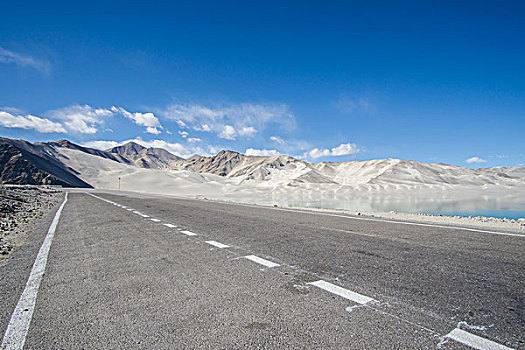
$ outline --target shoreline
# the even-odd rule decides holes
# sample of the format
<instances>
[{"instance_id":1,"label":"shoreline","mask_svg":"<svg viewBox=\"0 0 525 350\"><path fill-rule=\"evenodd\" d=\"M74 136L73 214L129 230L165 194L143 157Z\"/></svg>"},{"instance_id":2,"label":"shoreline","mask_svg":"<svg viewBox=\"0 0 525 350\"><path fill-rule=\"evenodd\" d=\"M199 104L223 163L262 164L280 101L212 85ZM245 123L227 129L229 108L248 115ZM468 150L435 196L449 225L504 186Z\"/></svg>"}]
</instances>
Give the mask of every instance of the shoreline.
<instances>
[{"instance_id":1,"label":"shoreline","mask_svg":"<svg viewBox=\"0 0 525 350\"><path fill-rule=\"evenodd\" d=\"M387 219L391 220L444 225L454 225L480 229L493 229L504 230L516 233L523 233L525 236L525 218L517 219L508 219L482 216L470 217L458 216L460 215L453 216L437 214L428 214L420 213L416 214L395 212L374 212L354 211L342 209L328 209L308 207L281 207L283 208L300 209L310 211L331 213L365 217Z\"/></svg>"},{"instance_id":2,"label":"shoreline","mask_svg":"<svg viewBox=\"0 0 525 350\"><path fill-rule=\"evenodd\" d=\"M525 218L517 219L505 219L490 217L478 216L474 217L452 216L436 214L415 214L395 212L356 211L341 209L328 209L311 207L293 206L286 206L266 204L259 204L250 202L236 201L230 199L225 200L210 198L212 196L196 195L174 195L132 191L122 191L103 189L91 189L88 191L97 191L115 194L124 194L154 196L165 198L175 198L206 201L211 201L219 203L245 205L269 208L295 209L316 212L320 212L386 219L419 223L436 224L454 226L463 226L468 228L485 229L493 229L502 230L514 233L523 233L525 236Z\"/></svg>"}]
</instances>

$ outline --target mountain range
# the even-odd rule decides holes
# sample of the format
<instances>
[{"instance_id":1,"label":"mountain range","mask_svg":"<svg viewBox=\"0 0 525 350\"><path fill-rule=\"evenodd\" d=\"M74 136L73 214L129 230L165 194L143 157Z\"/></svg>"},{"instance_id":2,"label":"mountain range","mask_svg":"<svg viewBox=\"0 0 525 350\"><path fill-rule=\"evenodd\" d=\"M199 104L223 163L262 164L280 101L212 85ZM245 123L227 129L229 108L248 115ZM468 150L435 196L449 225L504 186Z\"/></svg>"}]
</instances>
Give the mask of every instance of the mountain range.
<instances>
[{"instance_id":1,"label":"mountain range","mask_svg":"<svg viewBox=\"0 0 525 350\"><path fill-rule=\"evenodd\" d=\"M388 189L411 188L421 186L466 186L475 187L497 186L525 188L525 167L502 167L474 169L438 163L426 163L397 159L386 159L363 161L309 163L286 155L264 156L250 156L231 151L224 150L212 156L194 156L184 159L160 148L147 148L132 142L103 151L78 145L66 140L41 143L31 143L26 141L0 138L0 182L6 184L45 184L75 187L115 188L116 177L137 182L134 186L147 185L161 179L159 183L180 182L219 184L231 186L240 185L263 186L305 186L318 185L351 187L357 190L370 189Z\"/></svg>"}]
</instances>

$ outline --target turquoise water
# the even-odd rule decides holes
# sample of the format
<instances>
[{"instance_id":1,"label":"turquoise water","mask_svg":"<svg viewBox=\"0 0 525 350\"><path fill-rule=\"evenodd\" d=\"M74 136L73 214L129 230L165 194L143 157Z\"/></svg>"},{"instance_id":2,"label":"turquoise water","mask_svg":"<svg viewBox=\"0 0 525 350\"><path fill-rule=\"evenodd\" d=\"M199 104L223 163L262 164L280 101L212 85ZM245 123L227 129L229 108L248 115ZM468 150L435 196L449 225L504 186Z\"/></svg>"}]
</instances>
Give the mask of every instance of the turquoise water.
<instances>
[{"instance_id":1,"label":"turquoise water","mask_svg":"<svg viewBox=\"0 0 525 350\"><path fill-rule=\"evenodd\" d=\"M454 193L434 193L430 194L412 193L391 193L389 194L377 194L337 197L337 195L332 197L326 196L320 199L313 199L309 196L293 196L294 198L281 197L274 195L265 204L277 204L281 206L304 207L331 209L340 209L352 211L373 212L388 212L436 214L452 216L480 216L513 219L525 218L525 196L512 194L500 195L472 195L474 194L460 196Z\"/></svg>"},{"instance_id":2,"label":"turquoise water","mask_svg":"<svg viewBox=\"0 0 525 350\"><path fill-rule=\"evenodd\" d=\"M457 215L466 217L471 216L473 217L478 216L490 217L501 218L514 219L525 218L525 209L504 209L495 210L485 209L487 210L468 211L446 212L448 211L434 212L424 212L427 214L436 214L453 216ZM525 203L519 203L516 205L520 205L525 208Z\"/></svg>"}]
</instances>

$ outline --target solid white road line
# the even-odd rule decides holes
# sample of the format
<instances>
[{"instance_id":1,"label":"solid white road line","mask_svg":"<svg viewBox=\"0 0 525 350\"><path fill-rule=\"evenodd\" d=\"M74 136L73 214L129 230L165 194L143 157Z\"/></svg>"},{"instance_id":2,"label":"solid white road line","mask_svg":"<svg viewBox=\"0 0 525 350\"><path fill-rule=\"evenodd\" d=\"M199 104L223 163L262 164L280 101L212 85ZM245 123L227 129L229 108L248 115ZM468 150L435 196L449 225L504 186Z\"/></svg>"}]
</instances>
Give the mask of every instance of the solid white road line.
<instances>
[{"instance_id":1,"label":"solid white road line","mask_svg":"<svg viewBox=\"0 0 525 350\"><path fill-rule=\"evenodd\" d=\"M60 216L64 207L67 202L68 193L66 191L65 199L57 211L42 245L36 258L25 288L16 306L6 330L0 349L4 350L19 349L23 349L27 333L30 325L36 302L37 295L41 281L44 275L49 252Z\"/></svg>"},{"instance_id":2,"label":"solid white road line","mask_svg":"<svg viewBox=\"0 0 525 350\"><path fill-rule=\"evenodd\" d=\"M163 225L169 228L176 228L176 226L172 224L166 223L168 224L165 224Z\"/></svg>"},{"instance_id":3,"label":"solid white road line","mask_svg":"<svg viewBox=\"0 0 525 350\"><path fill-rule=\"evenodd\" d=\"M221 249L225 248L229 248L229 246L215 241L211 240L209 241L205 241L205 243L206 243Z\"/></svg>"},{"instance_id":4,"label":"solid white road line","mask_svg":"<svg viewBox=\"0 0 525 350\"><path fill-rule=\"evenodd\" d=\"M189 236L196 236L197 234L190 231L184 230L186 231L179 231L182 233Z\"/></svg>"},{"instance_id":5,"label":"solid white road line","mask_svg":"<svg viewBox=\"0 0 525 350\"><path fill-rule=\"evenodd\" d=\"M127 208L127 211L133 211L135 209L130 208Z\"/></svg>"},{"instance_id":6,"label":"solid white road line","mask_svg":"<svg viewBox=\"0 0 525 350\"><path fill-rule=\"evenodd\" d=\"M492 341L465 331L457 328L445 336L445 338L449 338L456 341L476 349L483 350L513 350L513 349Z\"/></svg>"},{"instance_id":7,"label":"solid white road line","mask_svg":"<svg viewBox=\"0 0 525 350\"><path fill-rule=\"evenodd\" d=\"M248 255L250 256L245 256L245 258L252 261L265 266L269 267L269 268L281 266L278 264L265 259L258 257L254 255Z\"/></svg>"},{"instance_id":8,"label":"solid white road line","mask_svg":"<svg viewBox=\"0 0 525 350\"><path fill-rule=\"evenodd\" d=\"M353 220L357 220L379 222L385 222L405 225L434 227L458 230L463 230L473 232L484 233L507 236L525 238L525 234L493 231L477 229L459 226L434 224L430 223L418 223L414 222L398 221L391 219L360 217L328 213L317 212L309 210L303 210L278 207L271 207L252 204L236 203L228 203L217 201L219 203L228 205L248 207L293 212L305 214L310 214L337 217ZM175 198L187 200L201 201L203 200L180 197L175 197ZM93 196L101 199L103 199L92 194L88 193Z\"/></svg>"},{"instance_id":9,"label":"solid white road line","mask_svg":"<svg viewBox=\"0 0 525 350\"><path fill-rule=\"evenodd\" d=\"M493 231L483 230L464 227L456 226L451 226L435 224L416 223L412 222L399 221L387 219L383 219L360 217L356 217L345 215L334 214L328 213L321 213L312 211L282 208L268 208L273 210L277 210L307 214L311 214L327 216L343 218L353 220L357 220L379 222L383 222L414 226L435 227L441 228L458 230L462 230L479 233L484 233L507 236L511 236L516 237L525 238L525 234ZM240 204L238 205L253 207L257 207L256 205Z\"/></svg>"},{"instance_id":10,"label":"solid white road line","mask_svg":"<svg viewBox=\"0 0 525 350\"><path fill-rule=\"evenodd\" d=\"M154 218L150 218L151 221L156 222L160 222L161 220Z\"/></svg>"},{"instance_id":11,"label":"solid white road line","mask_svg":"<svg viewBox=\"0 0 525 350\"><path fill-rule=\"evenodd\" d=\"M338 286L328 282L321 280L317 281L308 283L324 290L355 302L361 304L365 304L369 302L374 301L374 299Z\"/></svg>"}]
</instances>

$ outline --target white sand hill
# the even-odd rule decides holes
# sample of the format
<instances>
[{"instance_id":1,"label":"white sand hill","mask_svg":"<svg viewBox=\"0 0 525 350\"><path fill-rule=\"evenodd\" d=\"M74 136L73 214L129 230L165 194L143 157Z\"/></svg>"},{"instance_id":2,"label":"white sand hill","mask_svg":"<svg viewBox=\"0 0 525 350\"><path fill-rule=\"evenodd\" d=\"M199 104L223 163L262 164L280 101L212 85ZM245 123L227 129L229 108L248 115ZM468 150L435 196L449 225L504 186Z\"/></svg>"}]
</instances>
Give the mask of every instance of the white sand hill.
<instances>
[{"instance_id":1,"label":"white sand hill","mask_svg":"<svg viewBox=\"0 0 525 350\"><path fill-rule=\"evenodd\" d=\"M488 208L496 209L507 203L518 203L520 198L525 198L525 168L492 168L475 170L443 164L431 164L395 159L312 164L283 155L267 157L248 156L229 151L222 151L217 155L209 157L194 156L186 160L169 157L167 163L157 156L145 160L150 168L143 168L135 163L127 164L67 147L54 146L57 156L61 162L78 172L78 176L98 189L117 190L120 176L122 190L156 194L203 198L267 205L277 204L281 206L307 206L332 209L346 209L364 212L393 211L407 212L472 211ZM147 152L139 149L141 160Z\"/></svg>"}]
</instances>

